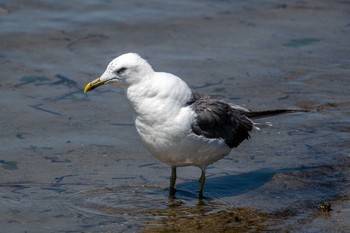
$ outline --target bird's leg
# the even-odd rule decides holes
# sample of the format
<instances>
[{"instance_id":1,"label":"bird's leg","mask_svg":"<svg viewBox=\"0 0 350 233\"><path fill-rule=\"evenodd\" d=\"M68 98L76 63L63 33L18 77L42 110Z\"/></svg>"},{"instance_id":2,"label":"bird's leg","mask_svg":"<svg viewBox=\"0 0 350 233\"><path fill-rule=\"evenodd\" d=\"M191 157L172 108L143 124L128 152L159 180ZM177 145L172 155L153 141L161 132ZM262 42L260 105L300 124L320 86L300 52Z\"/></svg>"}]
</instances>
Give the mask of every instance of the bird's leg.
<instances>
[{"instance_id":1,"label":"bird's leg","mask_svg":"<svg viewBox=\"0 0 350 233\"><path fill-rule=\"evenodd\" d=\"M176 189L174 188L176 181L177 176L176 173L176 167L174 166L172 166L171 169L170 183L169 192L169 196L173 197L175 195L176 191Z\"/></svg>"},{"instance_id":2,"label":"bird's leg","mask_svg":"<svg viewBox=\"0 0 350 233\"><path fill-rule=\"evenodd\" d=\"M198 198L201 199L203 199L203 190L205 182L206 177L205 175L205 171L203 168L201 171L201 177L199 179L199 194Z\"/></svg>"}]
</instances>

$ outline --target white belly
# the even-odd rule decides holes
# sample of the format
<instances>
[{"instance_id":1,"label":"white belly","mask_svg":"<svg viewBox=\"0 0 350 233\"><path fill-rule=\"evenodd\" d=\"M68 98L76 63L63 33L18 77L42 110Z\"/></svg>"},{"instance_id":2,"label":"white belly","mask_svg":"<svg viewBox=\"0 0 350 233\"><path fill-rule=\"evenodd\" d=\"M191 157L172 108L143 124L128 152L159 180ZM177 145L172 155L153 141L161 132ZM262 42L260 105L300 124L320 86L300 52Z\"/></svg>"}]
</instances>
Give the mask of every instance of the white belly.
<instances>
[{"instance_id":1,"label":"white belly","mask_svg":"<svg viewBox=\"0 0 350 233\"><path fill-rule=\"evenodd\" d=\"M138 132L149 151L160 161L168 164L172 166L196 166L204 169L210 164L228 155L231 150L225 143L223 139L208 139L202 136L195 135L191 130L191 123L193 120L193 115L188 108L184 108L182 113L178 115L178 116L160 124L154 124L151 126L140 118L136 118L135 124Z\"/></svg>"}]
</instances>

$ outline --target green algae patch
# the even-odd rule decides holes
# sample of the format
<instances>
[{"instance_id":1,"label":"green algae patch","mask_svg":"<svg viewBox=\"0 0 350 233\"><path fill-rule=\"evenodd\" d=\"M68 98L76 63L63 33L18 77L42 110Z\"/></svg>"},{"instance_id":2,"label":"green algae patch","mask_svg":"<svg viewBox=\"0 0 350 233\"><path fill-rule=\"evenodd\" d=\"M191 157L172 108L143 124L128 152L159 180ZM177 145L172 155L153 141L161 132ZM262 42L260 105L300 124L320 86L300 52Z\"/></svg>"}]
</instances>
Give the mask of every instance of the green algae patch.
<instances>
[{"instance_id":1,"label":"green algae patch","mask_svg":"<svg viewBox=\"0 0 350 233\"><path fill-rule=\"evenodd\" d=\"M302 39L293 39L284 44L283 45L283 46L288 47L297 48L310 45L321 41L321 39L313 38L304 38Z\"/></svg>"},{"instance_id":2,"label":"green algae patch","mask_svg":"<svg viewBox=\"0 0 350 233\"><path fill-rule=\"evenodd\" d=\"M18 168L17 164L19 163L15 161L12 161L0 160L0 165L3 169L10 170L17 170Z\"/></svg>"}]
</instances>

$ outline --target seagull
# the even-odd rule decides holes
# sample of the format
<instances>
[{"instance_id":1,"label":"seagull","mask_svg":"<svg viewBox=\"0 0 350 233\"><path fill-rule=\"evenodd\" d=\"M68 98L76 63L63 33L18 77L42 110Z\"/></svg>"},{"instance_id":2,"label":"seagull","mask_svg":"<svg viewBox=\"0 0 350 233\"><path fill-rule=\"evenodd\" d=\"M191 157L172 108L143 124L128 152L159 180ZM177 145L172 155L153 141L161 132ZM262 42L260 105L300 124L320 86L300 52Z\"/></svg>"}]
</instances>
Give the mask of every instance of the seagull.
<instances>
[{"instance_id":1,"label":"seagull","mask_svg":"<svg viewBox=\"0 0 350 233\"><path fill-rule=\"evenodd\" d=\"M227 156L232 150L245 140L250 138L250 132L257 126L249 116L255 116L247 109L237 105L230 104L222 100L206 95L201 94L193 90L181 79L173 74L162 72L155 72L150 64L136 53L128 53L115 58L110 62L102 76L88 83L84 89L85 93L105 84L111 84L117 87L124 89L128 100L135 113L135 123L136 129L146 147L153 156L161 162L170 165L171 171L169 190L169 196L174 197L176 192L175 185L177 176L176 167L195 166L201 169L201 174L199 181L198 199L204 198L203 191L206 177L205 172L207 166Z\"/></svg>"}]
</instances>

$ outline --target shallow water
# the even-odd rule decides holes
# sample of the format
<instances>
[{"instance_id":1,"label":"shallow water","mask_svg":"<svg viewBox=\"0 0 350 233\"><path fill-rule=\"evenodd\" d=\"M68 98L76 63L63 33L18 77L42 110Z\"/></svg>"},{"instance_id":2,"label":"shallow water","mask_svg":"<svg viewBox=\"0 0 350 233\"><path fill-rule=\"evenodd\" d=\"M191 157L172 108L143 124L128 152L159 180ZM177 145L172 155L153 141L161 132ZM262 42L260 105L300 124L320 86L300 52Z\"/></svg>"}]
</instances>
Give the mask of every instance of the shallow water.
<instances>
[{"instance_id":1,"label":"shallow water","mask_svg":"<svg viewBox=\"0 0 350 233\"><path fill-rule=\"evenodd\" d=\"M161 1L130 1L123 3L115 1L37 1L3 1L0 5L0 91L1 126L0 137L0 216L1 232L234 232L350 232L349 218L350 112L349 76L350 68L350 4L346 1L297 1L282 3L278 1L180 1L165 3ZM130 109L122 92L106 86L87 94L81 93L84 85L102 73L110 60L116 56L129 51L137 52L146 57L156 70L177 74L198 91L213 95L255 110L278 109L300 109L305 111L266 118L273 126L253 132L251 140L245 142L224 159L207 168L207 180L204 192L206 199L199 202L197 196L199 169L188 167L178 169L177 194L175 199L169 199L167 193L170 171L169 167L156 161L144 148L134 128ZM330 203L332 210L319 208Z\"/></svg>"}]
</instances>

